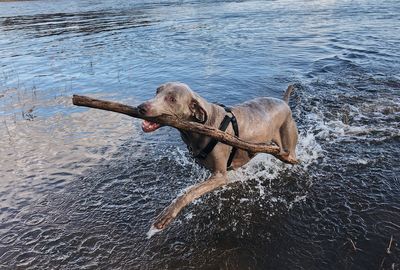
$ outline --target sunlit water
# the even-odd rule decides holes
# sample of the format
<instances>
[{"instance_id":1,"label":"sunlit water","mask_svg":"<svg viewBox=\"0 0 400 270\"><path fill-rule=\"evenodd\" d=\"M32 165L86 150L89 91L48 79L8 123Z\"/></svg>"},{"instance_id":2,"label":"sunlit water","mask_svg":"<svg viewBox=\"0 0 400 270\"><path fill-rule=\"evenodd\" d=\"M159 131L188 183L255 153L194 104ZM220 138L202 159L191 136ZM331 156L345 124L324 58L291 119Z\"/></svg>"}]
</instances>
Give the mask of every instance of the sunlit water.
<instances>
[{"instance_id":1,"label":"sunlit water","mask_svg":"<svg viewBox=\"0 0 400 270\"><path fill-rule=\"evenodd\" d=\"M400 265L400 150L400 3L396 1L162 1L37 1L0 3L0 269L355 269L399 269ZM74 92L135 105L153 96L157 86L166 81L184 81L206 99L231 105L259 96L280 97L288 84L295 83L296 89L291 106L301 133L298 149L300 165L288 166L267 155L259 155L247 166L229 174L230 185L203 197L187 207L168 229L148 239L146 235L155 216L183 189L206 178L210 173L194 163L175 130L166 127L152 134L142 134L138 121L117 114L74 107L69 99Z\"/></svg>"}]
</instances>

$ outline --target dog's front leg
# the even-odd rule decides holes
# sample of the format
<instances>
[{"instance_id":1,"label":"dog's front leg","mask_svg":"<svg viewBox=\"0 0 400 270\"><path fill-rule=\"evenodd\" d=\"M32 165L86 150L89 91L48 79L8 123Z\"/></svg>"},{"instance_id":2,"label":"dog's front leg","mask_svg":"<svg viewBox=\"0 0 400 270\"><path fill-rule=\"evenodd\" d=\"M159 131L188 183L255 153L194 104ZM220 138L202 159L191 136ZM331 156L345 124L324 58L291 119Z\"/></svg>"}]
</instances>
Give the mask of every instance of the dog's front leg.
<instances>
[{"instance_id":1,"label":"dog's front leg","mask_svg":"<svg viewBox=\"0 0 400 270\"><path fill-rule=\"evenodd\" d=\"M190 203L204 194L214 190L226 184L227 182L227 178L226 173L216 173L218 174L213 174L210 178L203 182L192 186L187 189L184 194L179 196L167 207L162 211L153 224L154 227L161 230L168 226L184 207Z\"/></svg>"}]
</instances>

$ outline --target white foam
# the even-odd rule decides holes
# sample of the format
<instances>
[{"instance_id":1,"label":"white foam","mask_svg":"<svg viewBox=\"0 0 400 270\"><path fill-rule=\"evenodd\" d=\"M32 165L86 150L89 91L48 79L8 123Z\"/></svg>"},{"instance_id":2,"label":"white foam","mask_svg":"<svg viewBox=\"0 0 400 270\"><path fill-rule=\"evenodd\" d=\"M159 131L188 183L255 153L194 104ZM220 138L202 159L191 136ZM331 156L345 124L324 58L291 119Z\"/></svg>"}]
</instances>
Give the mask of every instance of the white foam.
<instances>
[{"instance_id":1,"label":"white foam","mask_svg":"<svg viewBox=\"0 0 400 270\"><path fill-rule=\"evenodd\" d=\"M366 159L359 158L358 160L357 158L357 163L360 164L365 165L369 163L369 161L370 160Z\"/></svg>"},{"instance_id":2,"label":"white foam","mask_svg":"<svg viewBox=\"0 0 400 270\"><path fill-rule=\"evenodd\" d=\"M379 99L369 100L356 105L345 104L342 111L336 112L336 115L330 114L329 118L325 114L330 111L321 104L312 108L310 113L305 114L302 118L306 123L302 126L307 126L315 135L316 138L330 142L336 142L346 140L372 139L370 135L373 134L382 133L382 138L378 137L372 138L375 140L383 140L389 137L398 136L400 133L398 128L395 121L386 121L400 112L400 99L377 98ZM350 117L351 121L343 122L342 119L346 114ZM395 123L393 126L387 123ZM372 122L368 119L375 119Z\"/></svg>"},{"instance_id":3,"label":"white foam","mask_svg":"<svg viewBox=\"0 0 400 270\"><path fill-rule=\"evenodd\" d=\"M185 219L187 220L191 220L193 218L193 214L191 213L189 213L185 215Z\"/></svg>"},{"instance_id":4,"label":"white foam","mask_svg":"<svg viewBox=\"0 0 400 270\"><path fill-rule=\"evenodd\" d=\"M168 153L167 158L171 161L176 163L177 165L185 168L185 170L190 170L191 178L196 181L202 180L208 178L210 174L210 172L196 163L194 158L190 156L190 154L185 150L180 147L176 146L174 146L171 148L166 149L167 153ZM162 156L165 157L165 155Z\"/></svg>"},{"instance_id":5,"label":"white foam","mask_svg":"<svg viewBox=\"0 0 400 270\"><path fill-rule=\"evenodd\" d=\"M307 197L307 194L303 195L300 195L302 196L296 195L296 196L293 200L293 201L288 204L288 209L292 209L294 204L301 202L306 201Z\"/></svg>"},{"instance_id":6,"label":"white foam","mask_svg":"<svg viewBox=\"0 0 400 270\"><path fill-rule=\"evenodd\" d=\"M309 131L304 134L300 134L299 139L299 140L296 151L297 151L298 159L300 160L300 164L297 166L301 166L304 169L306 169L317 160L317 158L321 157L324 153L324 152L320 144L316 141L316 136L311 132L313 131Z\"/></svg>"},{"instance_id":7,"label":"white foam","mask_svg":"<svg viewBox=\"0 0 400 270\"><path fill-rule=\"evenodd\" d=\"M173 160L182 166L190 166L193 164L193 160L187 156L184 150L179 147L175 147L171 153L173 157Z\"/></svg>"},{"instance_id":8,"label":"white foam","mask_svg":"<svg viewBox=\"0 0 400 270\"><path fill-rule=\"evenodd\" d=\"M149 239L157 233L163 230L159 229L156 228L152 225L147 233L146 232L147 239Z\"/></svg>"},{"instance_id":9,"label":"white foam","mask_svg":"<svg viewBox=\"0 0 400 270\"><path fill-rule=\"evenodd\" d=\"M295 166L286 164L278 160L271 155L265 154L259 154L243 167L238 170L229 173L230 182L241 181L245 181L250 179L254 180L261 179L265 182L265 178L270 180L278 178L281 173L285 171L299 168L305 170L309 167L308 166L315 162L315 160L323 155L323 149L317 141L315 135L310 131L299 135L299 140L296 151L298 159L300 160L300 164ZM260 188L260 195L264 195L264 191Z\"/></svg>"}]
</instances>

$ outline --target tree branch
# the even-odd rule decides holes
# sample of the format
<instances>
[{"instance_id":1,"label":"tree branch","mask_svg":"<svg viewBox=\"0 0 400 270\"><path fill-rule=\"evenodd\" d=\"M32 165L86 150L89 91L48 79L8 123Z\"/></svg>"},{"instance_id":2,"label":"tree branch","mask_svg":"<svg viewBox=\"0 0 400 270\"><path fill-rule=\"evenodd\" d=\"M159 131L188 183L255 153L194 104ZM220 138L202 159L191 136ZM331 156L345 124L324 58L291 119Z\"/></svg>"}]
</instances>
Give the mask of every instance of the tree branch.
<instances>
[{"instance_id":1,"label":"tree branch","mask_svg":"<svg viewBox=\"0 0 400 270\"><path fill-rule=\"evenodd\" d=\"M293 164L297 164L297 160L288 160L287 157L280 154L280 148L271 142L267 143L251 143L244 141L237 137L222 131L216 128L198 123L181 120L169 115L163 115L155 117L150 117L140 114L138 108L120 103L95 99L86 96L74 95L72 99L74 105L88 107L121 113L136 118L141 118L153 122L174 127L181 130L189 131L205 135L214 138L223 143L253 153L269 153L285 163Z\"/></svg>"}]
</instances>

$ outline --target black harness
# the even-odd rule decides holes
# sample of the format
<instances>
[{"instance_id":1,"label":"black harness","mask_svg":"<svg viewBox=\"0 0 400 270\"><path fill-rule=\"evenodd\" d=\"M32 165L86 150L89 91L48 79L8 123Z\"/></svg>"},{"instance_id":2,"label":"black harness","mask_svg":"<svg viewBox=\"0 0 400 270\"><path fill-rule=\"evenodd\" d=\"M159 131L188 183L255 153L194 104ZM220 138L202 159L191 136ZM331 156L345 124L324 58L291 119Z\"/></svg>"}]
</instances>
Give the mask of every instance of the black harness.
<instances>
[{"instance_id":1,"label":"black harness","mask_svg":"<svg viewBox=\"0 0 400 270\"><path fill-rule=\"evenodd\" d=\"M231 124L232 122L233 131L234 129L235 136L239 137L239 131L237 121L235 116L233 113L231 108L226 106L222 104L216 104L218 105L224 108L224 109L227 113L231 114L231 118L227 115L225 115L225 116L219 127L219 130L224 131L226 130L230 122ZM211 139L204 149L203 149L194 157L196 158L205 159L208 155L214 148L215 146L218 142L219 141L215 139ZM228 170L230 167L234 157L237 150L237 148L233 147L231 151L230 155L228 159L227 166Z\"/></svg>"}]
</instances>

